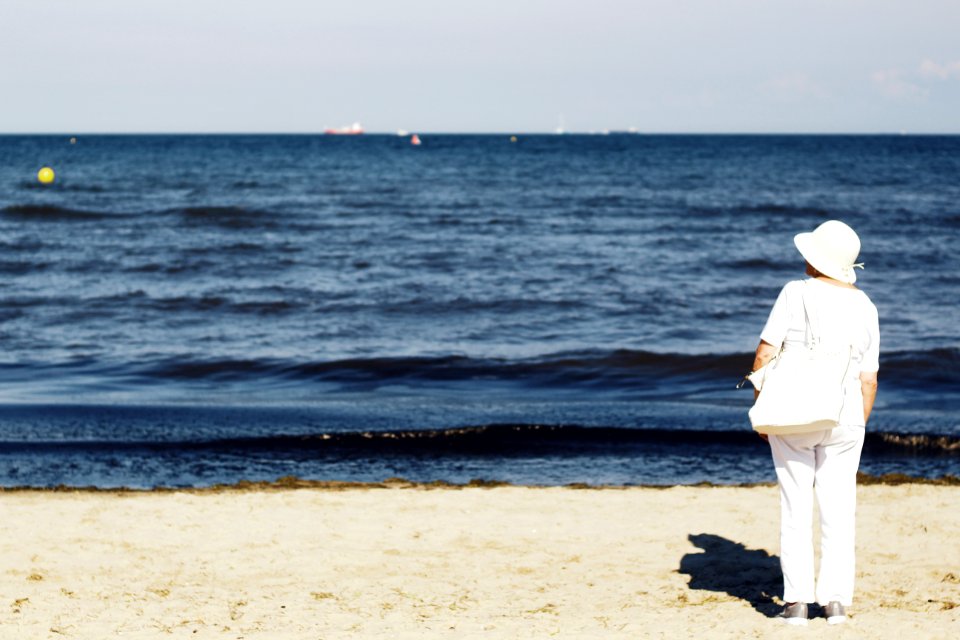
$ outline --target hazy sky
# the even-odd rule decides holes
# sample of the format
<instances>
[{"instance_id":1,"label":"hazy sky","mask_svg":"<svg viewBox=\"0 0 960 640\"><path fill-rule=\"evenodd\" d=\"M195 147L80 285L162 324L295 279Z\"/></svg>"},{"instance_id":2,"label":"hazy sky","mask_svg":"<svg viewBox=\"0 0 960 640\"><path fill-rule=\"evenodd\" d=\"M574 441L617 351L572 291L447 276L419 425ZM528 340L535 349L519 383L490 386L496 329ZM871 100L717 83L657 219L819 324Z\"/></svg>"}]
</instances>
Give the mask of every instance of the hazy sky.
<instances>
[{"instance_id":1,"label":"hazy sky","mask_svg":"<svg viewBox=\"0 0 960 640\"><path fill-rule=\"evenodd\" d=\"M635 128L647 132L960 132L960 0L337 0L0 0L0 132L313 132L358 121L369 131L551 131L562 117L567 131Z\"/></svg>"}]
</instances>

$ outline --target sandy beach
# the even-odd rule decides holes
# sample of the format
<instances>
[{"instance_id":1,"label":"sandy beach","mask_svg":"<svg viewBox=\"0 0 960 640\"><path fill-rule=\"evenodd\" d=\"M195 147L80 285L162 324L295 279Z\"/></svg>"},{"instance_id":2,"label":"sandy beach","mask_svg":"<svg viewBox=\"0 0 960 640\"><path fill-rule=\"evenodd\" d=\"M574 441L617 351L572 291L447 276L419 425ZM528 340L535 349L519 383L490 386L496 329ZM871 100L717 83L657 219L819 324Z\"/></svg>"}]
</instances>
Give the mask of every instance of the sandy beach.
<instances>
[{"instance_id":1,"label":"sandy beach","mask_svg":"<svg viewBox=\"0 0 960 640\"><path fill-rule=\"evenodd\" d=\"M395 484L382 488L244 488L187 492L8 491L0 494L0 559L3 569L0 629L4 638L207 637L227 638L474 637L508 638L663 637L790 637L829 630L823 618L814 620L806 630L785 627L769 617L778 610L777 491L775 486L597 489L501 487L429 488ZM858 526L858 595L848 625L829 629L831 638L949 638L960 628L960 510L956 509L959 487L909 484L861 486Z\"/></svg>"}]
</instances>

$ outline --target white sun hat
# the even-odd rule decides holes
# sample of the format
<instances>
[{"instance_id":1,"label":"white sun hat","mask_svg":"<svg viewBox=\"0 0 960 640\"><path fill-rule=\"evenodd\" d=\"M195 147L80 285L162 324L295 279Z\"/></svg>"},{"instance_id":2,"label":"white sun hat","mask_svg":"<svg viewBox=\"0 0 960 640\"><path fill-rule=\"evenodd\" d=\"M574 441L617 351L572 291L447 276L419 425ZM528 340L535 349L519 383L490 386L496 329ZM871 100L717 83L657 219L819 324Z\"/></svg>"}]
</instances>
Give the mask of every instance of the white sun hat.
<instances>
[{"instance_id":1,"label":"white sun hat","mask_svg":"<svg viewBox=\"0 0 960 640\"><path fill-rule=\"evenodd\" d=\"M801 233L795 236L794 241L801 255L820 273L850 285L856 281L855 267L863 268L863 263L854 263L861 249L860 239L851 227L839 220L830 220L819 225L813 232Z\"/></svg>"}]
</instances>

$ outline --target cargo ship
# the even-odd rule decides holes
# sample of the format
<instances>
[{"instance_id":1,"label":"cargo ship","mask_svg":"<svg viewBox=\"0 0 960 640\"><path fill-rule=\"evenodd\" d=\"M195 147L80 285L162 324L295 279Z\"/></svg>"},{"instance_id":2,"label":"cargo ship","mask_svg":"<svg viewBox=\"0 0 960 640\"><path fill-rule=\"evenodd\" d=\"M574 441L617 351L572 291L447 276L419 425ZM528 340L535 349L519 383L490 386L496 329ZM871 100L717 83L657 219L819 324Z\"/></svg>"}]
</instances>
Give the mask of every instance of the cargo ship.
<instances>
[{"instance_id":1,"label":"cargo ship","mask_svg":"<svg viewBox=\"0 0 960 640\"><path fill-rule=\"evenodd\" d=\"M364 130L359 122L356 122L351 125L347 125L339 128L326 128L324 133L331 135L356 135L363 134Z\"/></svg>"}]
</instances>

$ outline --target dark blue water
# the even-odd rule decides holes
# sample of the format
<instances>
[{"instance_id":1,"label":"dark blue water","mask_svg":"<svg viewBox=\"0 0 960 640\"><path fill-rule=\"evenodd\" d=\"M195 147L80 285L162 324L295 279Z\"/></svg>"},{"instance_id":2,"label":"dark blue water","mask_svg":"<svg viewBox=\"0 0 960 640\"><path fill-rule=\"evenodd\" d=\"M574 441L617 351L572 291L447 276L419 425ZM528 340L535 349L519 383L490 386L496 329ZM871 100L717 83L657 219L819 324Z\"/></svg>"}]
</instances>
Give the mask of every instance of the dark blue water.
<instances>
[{"instance_id":1,"label":"dark blue water","mask_svg":"<svg viewBox=\"0 0 960 640\"><path fill-rule=\"evenodd\" d=\"M879 306L882 333L881 388L862 469L871 473L960 474L960 313L960 136L520 136L425 136L419 148L396 136L79 136L0 136L0 485L197 485L294 475L311 478L380 480L388 476L459 481L479 477L529 483L753 481L773 478L767 451L747 430L748 392L732 389L747 367L767 313L783 282L802 276L803 265L791 236L834 217L852 224L864 243L859 284ZM39 185L35 172L47 164L58 172L55 185Z\"/></svg>"}]
</instances>

